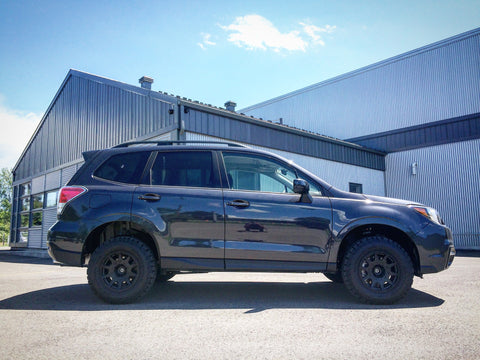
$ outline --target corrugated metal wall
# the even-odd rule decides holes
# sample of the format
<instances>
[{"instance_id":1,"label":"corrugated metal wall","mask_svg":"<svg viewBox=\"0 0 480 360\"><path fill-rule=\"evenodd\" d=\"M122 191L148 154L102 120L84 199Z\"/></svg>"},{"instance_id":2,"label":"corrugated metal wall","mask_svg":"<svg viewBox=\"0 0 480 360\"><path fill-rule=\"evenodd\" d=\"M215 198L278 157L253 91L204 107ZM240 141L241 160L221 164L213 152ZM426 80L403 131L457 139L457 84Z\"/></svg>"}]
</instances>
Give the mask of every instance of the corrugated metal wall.
<instances>
[{"instance_id":1,"label":"corrugated metal wall","mask_svg":"<svg viewBox=\"0 0 480 360\"><path fill-rule=\"evenodd\" d=\"M185 130L210 136L237 141L243 143L257 145L303 155L379 170L384 170L384 154L341 141L304 132L256 120L250 120L243 117L236 118L227 114L222 115L187 107L187 113L182 114L182 118L185 123Z\"/></svg>"},{"instance_id":2,"label":"corrugated metal wall","mask_svg":"<svg viewBox=\"0 0 480 360\"><path fill-rule=\"evenodd\" d=\"M324 180L338 188L345 191L349 191L349 182L358 183L362 184L364 192L373 195L385 196L385 191L384 172L382 171L365 168L321 159L265 147L245 144L250 147L271 152L293 161L297 164L310 171ZM186 132L186 139L196 141L223 141L227 139L224 139L190 132Z\"/></svg>"},{"instance_id":3,"label":"corrugated metal wall","mask_svg":"<svg viewBox=\"0 0 480 360\"><path fill-rule=\"evenodd\" d=\"M388 152L394 152L449 143L470 140L480 138L480 113L469 115L444 121L435 122L419 126L404 128L387 132L348 140L370 148Z\"/></svg>"},{"instance_id":4,"label":"corrugated metal wall","mask_svg":"<svg viewBox=\"0 0 480 360\"><path fill-rule=\"evenodd\" d=\"M468 141L390 154L386 157L386 188L387 196L403 198L423 203L438 209L446 223L453 231L455 244L457 248L480 249L480 184L479 180L480 172L480 140ZM417 175L412 175L412 163L417 163Z\"/></svg>"},{"instance_id":5,"label":"corrugated metal wall","mask_svg":"<svg viewBox=\"0 0 480 360\"><path fill-rule=\"evenodd\" d=\"M143 95L81 77L72 75L67 80L63 89L50 109L37 133L16 169L15 176L16 181L80 159L82 151L110 147L116 144L141 137L159 130L174 127L174 114L169 114L169 110L174 108L172 104L155 98Z\"/></svg>"},{"instance_id":6,"label":"corrugated metal wall","mask_svg":"<svg viewBox=\"0 0 480 360\"><path fill-rule=\"evenodd\" d=\"M471 114L480 112L480 28L468 33L411 52L300 90L242 110L249 115L276 121L280 118L288 125L343 139L347 139Z\"/></svg>"}]
</instances>

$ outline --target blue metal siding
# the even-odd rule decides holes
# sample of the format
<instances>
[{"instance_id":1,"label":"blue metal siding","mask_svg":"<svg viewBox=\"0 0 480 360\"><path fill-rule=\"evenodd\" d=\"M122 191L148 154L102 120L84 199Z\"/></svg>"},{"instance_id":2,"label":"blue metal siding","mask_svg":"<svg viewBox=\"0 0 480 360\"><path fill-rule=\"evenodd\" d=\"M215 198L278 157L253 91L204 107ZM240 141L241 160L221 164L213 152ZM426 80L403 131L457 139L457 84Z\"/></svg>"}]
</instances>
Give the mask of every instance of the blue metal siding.
<instances>
[{"instance_id":1,"label":"blue metal siding","mask_svg":"<svg viewBox=\"0 0 480 360\"><path fill-rule=\"evenodd\" d=\"M480 112L480 28L470 32L396 57L300 90L242 110L249 115L275 121L282 117L285 124L342 139L346 139L429 123L435 121L463 116Z\"/></svg>"},{"instance_id":2,"label":"blue metal siding","mask_svg":"<svg viewBox=\"0 0 480 360\"><path fill-rule=\"evenodd\" d=\"M80 159L83 151L110 147L116 144L141 137L159 130L173 128L175 124L174 114L168 114L174 105L163 100L130 91L79 76L74 73L69 77L44 118L35 135L15 169L15 181L19 180Z\"/></svg>"},{"instance_id":3,"label":"blue metal siding","mask_svg":"<svg viewBox=\"0 0 480 360\"><path fill-rule=\"evenodd\" d=\"M222 116L211 112L198 110L187 106L186 111L182 115L182 119L185 123L185 130L216 137L229 139L243 143L252 144L333 161L380 170L385 170L384 154L370 150L344 142L331 139L285 127L280 127L270 123L253 120L249 122L242 117L237 119L228 114Z\"/></svg>"},{"instance_id":4,"label":"blue metal siding","mask_svg":"<svg viewBox=\"0 0 480 360\"><path fill-rule=\"evenodd\" d=\"M361 137L350 139L348 141L359 144L366 147L390 153L424 147L469 140L480 138L480 113L467 116L451 119L444 121L434 122L424 125L394 130L390 132Z\"/></svg>"},{"instance_id":5,"label":"blue metal siding","mask_svg":"<svg viewBox=\"0 0 480 360\"><path fill-rule=\"evenodd\" d=\"M435 208L439 210L446 223L452 230L456 247L466 249L480 249L480 184L478 180L480 172L480 139L454 143L389 154L386 158L386 184L387 196L402 198L422 203ZM411 168L413 163L417 163L417 174L413 176Z\"/></svg>"}]
</instances>

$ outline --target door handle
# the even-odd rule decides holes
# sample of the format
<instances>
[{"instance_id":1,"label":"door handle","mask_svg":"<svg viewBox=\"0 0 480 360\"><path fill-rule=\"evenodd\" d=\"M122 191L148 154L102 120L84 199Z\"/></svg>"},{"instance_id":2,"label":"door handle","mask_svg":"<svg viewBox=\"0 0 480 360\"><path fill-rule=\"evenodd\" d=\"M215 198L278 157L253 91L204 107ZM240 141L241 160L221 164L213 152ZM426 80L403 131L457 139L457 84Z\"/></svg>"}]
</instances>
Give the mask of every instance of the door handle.
<instances>
[{"instance_id":1,"label":"door handle","mask_svg":"<svg viewBox=\"0 0 480 360\"><path fill-rule=\"evenodd\" d=\"M244 200L234 200L232 201L228 201L227 204L228 206L232 206L238 208L246 208L250 206L250 204L248 201Z\"/></svg>"},{"instance_id":2,"label":"door handle","mask_svg":"<svg viewBox=\"0 0 480 360\"><path fill-rule=\"evenodd\" d=\"M156 194L148 193L149 194L144 194L139 196L138 198L139 200L143 200L151 202L159 201L161 198L161 196Z\"/></svg>"}]
</instances>

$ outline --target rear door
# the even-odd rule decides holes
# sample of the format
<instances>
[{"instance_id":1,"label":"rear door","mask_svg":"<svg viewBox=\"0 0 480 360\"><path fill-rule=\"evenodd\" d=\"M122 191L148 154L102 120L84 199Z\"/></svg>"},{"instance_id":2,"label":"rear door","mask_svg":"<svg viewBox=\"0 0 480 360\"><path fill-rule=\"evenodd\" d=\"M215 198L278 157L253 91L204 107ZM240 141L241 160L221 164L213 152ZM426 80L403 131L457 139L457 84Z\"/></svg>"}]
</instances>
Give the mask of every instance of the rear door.
<instances>
[{"instance_id":1,"label":"rear door","mask_svg":"<svg viewBox=\"0 0 480 360\"><path fill-rule=\"evenodd\" d=\"M213 153L208 150L181 150L177 151L159 151L145 179L146 184L138 187L135 191L133 202L132 215L142 219L134 219L134 221L144 221L155 226L155 236L162 259L162 268L171 270L194 269L224 269L224 216L222 190L220 185L218 165Z\"/></svg>"},{"instance_id":2,"label":"rear door","mask_svg":"<svg viewBox=\"0 0 480 360\"><path fill-rule=\"evenodd\" d=\"M328 243L331 237L331 211L330 200L322 195L319 189L311 184L313 197L311 203L300 202L300 195L293 193L293 180L299 176L296 169L274 158L262 155L225 151L222 156L230 189L224 190L225 216L225 263L228 270L256 269L261 270L325 270L328 258Z\"/></svg>"}]
</instances>

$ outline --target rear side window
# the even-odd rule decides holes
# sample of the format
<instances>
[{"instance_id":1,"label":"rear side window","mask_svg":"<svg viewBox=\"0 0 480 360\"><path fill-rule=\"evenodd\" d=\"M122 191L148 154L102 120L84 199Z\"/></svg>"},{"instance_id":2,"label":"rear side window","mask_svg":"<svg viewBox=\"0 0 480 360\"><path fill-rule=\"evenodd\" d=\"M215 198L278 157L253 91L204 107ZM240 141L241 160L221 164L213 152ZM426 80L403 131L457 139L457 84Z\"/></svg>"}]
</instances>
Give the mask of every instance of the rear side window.
<instances>
[{"instance_id":1,"label":"rear side window","mask_svg":"<svg viewBox=\"0 0 480 360\"><path fill-rule=\"evenodd\" d=\"M215 176L211 152L198 152L189 151L185 152L159 152L153 165L150 171L150 185L180 186L193 187L206 187L213 188L220 187L218 183L218 177Z\"/></svg>"},{"instance_id":2,"label":"rear side window","mask_svg":"<svg viewBox=\"0 0 480 360\"><path fill-rule=\"evenodd\" d=\"M132 153L119 154L111 157L107 160L94 172L94 176L103 179L123 183L136 184L140 183L140 179L151 152L134 152Z\"/></svg>"}]
</instances>

